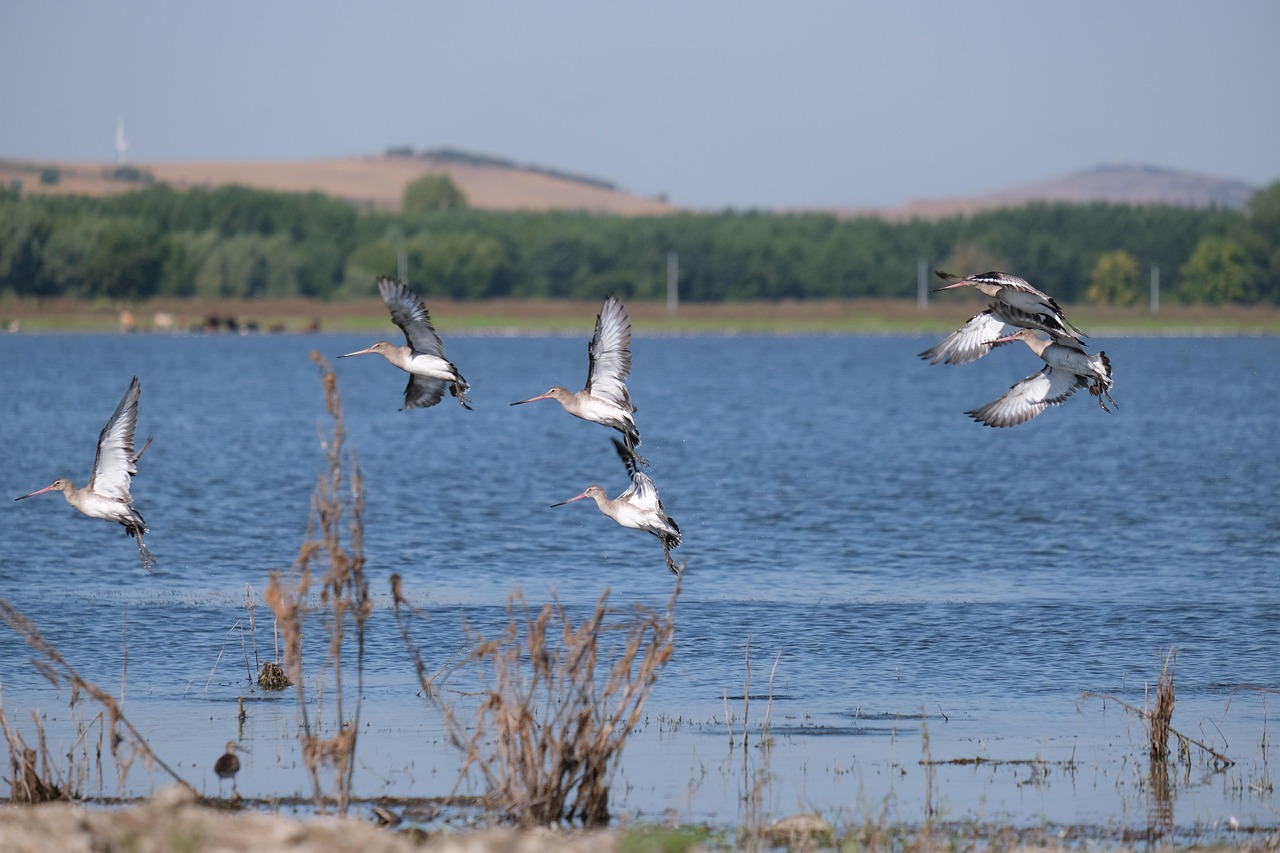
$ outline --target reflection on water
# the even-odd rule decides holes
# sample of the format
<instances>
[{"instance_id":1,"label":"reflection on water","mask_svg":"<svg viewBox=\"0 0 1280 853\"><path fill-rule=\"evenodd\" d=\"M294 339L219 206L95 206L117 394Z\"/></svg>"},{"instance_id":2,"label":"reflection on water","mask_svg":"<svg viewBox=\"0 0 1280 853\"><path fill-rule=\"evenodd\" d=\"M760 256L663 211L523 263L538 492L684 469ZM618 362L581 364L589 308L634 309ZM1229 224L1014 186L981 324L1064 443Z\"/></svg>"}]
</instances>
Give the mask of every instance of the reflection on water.
<instances>
[{"instance_id":1,"label":"reflection on water","mask_svg":"<svg viewBox=\"0 0 1280 853\"><path fill-rule=\"evenodd\" d=\"M1014 430L981 429L961 414L1038 368L1030 353L1002 351L966 367L929 367L916 358L924 338L638 338L631 387L652 476L683 531L689 568L677 612L677 650L625 755L614 806L629 813L736 822L747 806L771 816L812 809L854 821L871 814L918 822L926 817L1123 826L1157 835L1237 822L1274 825L1265 693L1241 688L1279 689L1280 462L1273 437L1280 415L1277 339L1116 339L1105 343L1115 369L1117 414L1077 398ZM211 764L233 737L252 746L236 783L246 797L306 792L293 696L258 692L247 675L275 651L264 607L250 635L245 595L260 597L270 571L289 567L305 534L311 492L322 463L316 427L325 415L311 348L332 356L368 344L347 336L248 337L11 336L0 339L0 439L11 452L0 476L14 498L64 475L82 484L92 464L95 436L134 372L142 379L139 437L154 436L133 488L159 568L142 574L128 540L108 524L80 518L60 500L10 502L0 557L2 594L90 679L116 694L154 747L200 789L217 792ZM452 789L461 760L418 691L410 657L389 613L392 572L424 616L411 628L429 666L445 666L463 645L462 621L488 636L502 629L512 588L541 603L554 591L578 619L608 586L613 604L662 606L671 586L657 541L591 512L554 512L548 506L597 482L614 495L628 484L605 430L549 408L507 405L580 369L582 339L456 338L449 354L472 381L474 408L398 412L402 375L380 362L338 364L348 435L368 488L365 547L374 591L356 782L358 794L441 795ZM1175 723L1238 761L1223 771L1178 765L1165 785L1147 764L1141 722L1111 702L1079 699L1086 690L1142 706L1170 646L1179 649ZM38 708L51 735L69 723L68 694L52 689L28 663L31 653L8 631L0 637L5 714L22 723ZM748 644L752 663L749 744L741 742ZM164 781L133 767L129 792L146 793ZM460 707L472 701L462 680L450 686ZM323 639L312 632L308 653L319 661Z\"/></svg>"}]
</instances>

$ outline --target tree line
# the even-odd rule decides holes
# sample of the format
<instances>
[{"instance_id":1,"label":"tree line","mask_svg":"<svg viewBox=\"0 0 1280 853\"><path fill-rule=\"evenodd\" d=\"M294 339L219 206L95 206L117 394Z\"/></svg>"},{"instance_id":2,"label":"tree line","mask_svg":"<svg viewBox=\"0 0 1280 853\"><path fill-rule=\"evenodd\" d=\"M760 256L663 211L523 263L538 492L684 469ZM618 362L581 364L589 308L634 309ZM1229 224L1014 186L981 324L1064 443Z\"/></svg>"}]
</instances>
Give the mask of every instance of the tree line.
<instances>
[{"instance_id":1,"label":"tree line","mask_svg":"<svg viewBox=\"0 0 1280 853\"><path fill-rule=\"evenodd\" d=\"M729 211L630 217L569 212L500 212L471 209L445 176L428 176L425 184L409 186L401 213L373 211L319 193L291 194L236 187L179 191L160 184L108 197L25 195L15 189L0 191L0 295L129 299L155 297L306 297L336 299L374 295L377 276L395 275L403 258L412 282L429 295L471 299L505 297L598 299L609 293L636 299L664 298L669 252L678 253L680 298L692 301L879 297L914 298L918 260L962 274L1001 268L1022 275L1060 300L1126 304L1145 297L1148 269L1157 266L1165 295L1188 302L1280 302L1280 182L1257 192L1244 211L1160 206L1043 203L934 220L892 221L821 214Z\"/></svg>"}]
</instances>

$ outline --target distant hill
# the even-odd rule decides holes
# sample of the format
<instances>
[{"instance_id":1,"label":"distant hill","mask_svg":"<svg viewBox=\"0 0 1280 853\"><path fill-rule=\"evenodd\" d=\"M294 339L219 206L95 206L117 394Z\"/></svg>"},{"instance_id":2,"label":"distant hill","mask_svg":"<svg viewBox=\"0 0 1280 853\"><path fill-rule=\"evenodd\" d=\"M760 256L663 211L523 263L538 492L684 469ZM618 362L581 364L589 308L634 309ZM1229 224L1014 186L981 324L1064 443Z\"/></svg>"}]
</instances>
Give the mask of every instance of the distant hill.
<instances>
[{"instance_id":1,"label":"distant hill","mask_svg":"<svg viewBox=\"0 0 1280 853\"><path fill-rule=\"evenodd\" d=\"M447 173L475 208L497 210L575 210L624 215L661 215L683 209L664 198L643 197L627 193L608 180L446 147L422 152L398 146L381 155L292 162L137 163L122 167L100 163L49 163L0 159L0 185L20 184L23 192L104 194L128 191L148 182L163 182L179 189L233 184L289 192L315 191L347 199L371 209L397 210L407 184L428 173ZM916 199L893 208L840 208L830 211L842 216L875 216L897 221L915 217L931 219L1041 201L1101 202L1242 208L1256 188L1241 181L1150 166L1105 165L1081 172L965 197Z\"/></svg>"},{"instance_id":2,"label":"distant hill","mask_svg":"<svg viewBox=\"0 0 1280 853\"><path fill-rule=\"evenodd\" d=\"M236 184L255 188L291 192L315 191L347 199L369 208L393 210L399 208L406 185L431 172L448 174L474 208L497 210L575 210L626 215L670 213L679 208L663 199L631 195L605 180L449 149L419 153L398 147L383 155L309 161L134 163L124 167L99 163L46 163L0 159L0 184L20 184L23 192L97 195L130 191L151 182L162 182L179 189Z\"/></svg>"},{"instance_id":3,"label":"distant hill","mask_svg":"<svg viewBox=\"0 0 1280 853\"><path fill-rule=\"evenodd\" d=\"M1242 208L1257 188L1242 181L1143 165L1102 165L1092 169L1032 183L1016 185L986 193L965 197L913 200L899 207L874 211L855 211L859 214L870 213L896 219L916 217L935 218L997 208L1019 206L1036 201L1081 203L1102 201L1124 204L1167 204L1176 206Z\"/></svg>"}]
</instances>

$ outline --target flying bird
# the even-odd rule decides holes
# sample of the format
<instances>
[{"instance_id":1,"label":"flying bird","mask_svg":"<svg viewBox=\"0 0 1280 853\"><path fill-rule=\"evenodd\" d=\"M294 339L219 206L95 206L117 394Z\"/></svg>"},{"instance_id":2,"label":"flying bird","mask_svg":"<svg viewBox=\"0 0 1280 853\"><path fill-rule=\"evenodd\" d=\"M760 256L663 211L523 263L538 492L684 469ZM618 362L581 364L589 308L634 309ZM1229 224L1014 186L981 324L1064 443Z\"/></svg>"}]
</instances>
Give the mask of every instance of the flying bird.
<instances>
[{"instance_id":1,"label":"flying bird","mask_svg":"<svg viewBox=\"0 0 1280 853\"><path fill-rule=\"evenodd\" d=\"M1079 341L1085 334L1067 320L1063 311L1054 299L1033 286L1021 277L1004 272L992 271L963 278L940 270L935 270L937 276L953 283L934 290L934 292L968 286L1006 306L1038 318L1044 329Z\"/></svg>"},{"instance_id":2,"label":"flying bird","mask_svg":"<svg viewBox=\"0 0 1280 853\"><path fill-rule=\"evenodd\" d=\"M646 531L661 540L667 566L672 573L679 575L683 569L673 561L670 551L681 544L681 531L674 519L667 515L655 485L649 477L639 469L634 456L621 441L613 439L616 450L626 466L631 478L631 486L615 499L610 499L600 485L592 485L579 495L551 506L556 507L587 498L593 498L601 512L623 527Z\"/></svg>"},{"instance_id":3,"label":"flying bird","mask_svg":"<svg viewBox=\"0 0 1280 853\"><path fill-rule=\"evenodd\" d=\"M446 358L442 341L432 325L428 311L422 299L401 282L382 277L377 283L380 294L391 314L392 321L404 332L407 345L398 346L386 341L378 341L366 349L337 356L341 358L367 354L381 354L392 364L410 374L402 409L430 407L439 402L447 387L465 409L471 410L470 402L466 395L469 385L453 363Z\"/></svg>"},{"instance_id":4,"label":"flying bird","mask_svg":"<svg viewBox=\"0 0 1280 853\"><path fill-rule=\"evenodd\" d=\"M561 386L553 386L543 394L510 404L517 405L553 398L570 414L581 419L611 427L622 434L627 451L633 455L639 464L648 464L644 459L636 455L635 449L642 441L632 416L636 409L629 396L625 383L631 369L631 327L627 313L620 300L612 295L606 299L598 316L594 334L588 346L589 368L585 386L582 391L572 392Z\"/></svg>"},{"instance_id":5,"label":"flying bird","mask_svg":"<svg viewBox=\"0 0 1280 853\"><path fill-rule=\"evenodd\" d=\"M121 523L127 533L135 538L144 570L152 571L156 563L142 536L149 531L142 516L132 505L130 490L131 479L137 472L136 463L150 444L150 439L135 453L134 444L140 388L138 377L134 376L122 399L100 433L92 477L86 486L77 488L69 479L58 479L49 486L16 498L20 500L52 491L60 491L70 505L85 516Z\"/></svg>"},{"instance_id":6,"label":"flying bird","mask_svg":"<svg viewBox=\"0 0 1280 853\"><path fill-rule=\"evenodd\" d=\"M1053 326L1042 321L1042 315L1033 315L997 301L985 310L976 314L957 330L920 354L920 358L929 360L931 364L964 364L977 360L993 349L1004 345L1010 341L995 342L1011 335L1023 328L1043 331L1051 335L1055 341L1070 346L1078 345L1078 339L1061 334Z\"/></svg>"},{"instance_id":7,"label":"flying bird","mask_svg":"<svg viewBox=\"0 0 1280 853\"><path fill-rule=\"evenodd\" d=\"M993 427L1012 427L1030 420L1050 406L1059 405L1078 390L1087 387L1104 411L1110 412L1105 402L1116 404L1109 394L1113 384L1111 362L1104 352L1086 354L1081 348L1064 343L1062 338L1053 341L1040 338L1033 330L1023 329L1007 337L995 340L995 344L1021 340L1047 364L1042 370L1018 382L998 399L966 413L977 422Z\"/></svg>"}]
</instances>

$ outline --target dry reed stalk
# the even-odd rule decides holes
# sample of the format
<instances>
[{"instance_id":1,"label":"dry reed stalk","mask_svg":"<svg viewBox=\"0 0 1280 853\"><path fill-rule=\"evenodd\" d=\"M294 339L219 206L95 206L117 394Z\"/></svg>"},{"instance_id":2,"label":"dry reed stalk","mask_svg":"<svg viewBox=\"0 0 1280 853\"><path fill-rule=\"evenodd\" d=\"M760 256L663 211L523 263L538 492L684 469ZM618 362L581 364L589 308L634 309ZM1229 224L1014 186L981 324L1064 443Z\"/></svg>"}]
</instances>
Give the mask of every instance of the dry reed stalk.
<instances>
[{"instance_id":1,"label":"dry reed stalk","mask_svg":"<svg viewBox=\"0 0 1280 853\"><path fill-rule=\"evenodd\" d=\"M492 640L468 630L472 662L481 668L489 685L470 729L434 691L427 695L442 711L451 742L466 754L459 782L475 767L486 785L487 799L505 818L529 826L579 822L591 828L609 823L608 793L629 734L642 717L644 706L674 649L674 608L681 588L679 579L663 614L638 605L625 619L607 607L607 587L589 617L575 625L557 598L534 613L518 590L512 594L508 604L509 624Z\"/></svg>"},{"instance_id":2,"label":"dry reed stalk","mask_svg":"<svg viewBox=\"0 0 1280 853\"><path fill-rule=\"evenodd\" d=\"M402 605L412 615L426 620L427 615L412 605L404 593L402 576L394 572L390 577L390 584L393 602L393 614L406 647L414 658L416 673L421 689L421 695L428 697L435 697L437 693L436 682L445 671L451 667L458 656L466 650L465 645L450 656L449 660L434 672L429 674L420 649L410 635L408 624L404 617L401 609Z\"/></svg>"},{"instance_id":3,"label":"dry reed stalk","mask_svg":"<svg viewBox=\"0 0 1280 853\"><path fill-rule=\"evenodd\" d=\"M343 466L344 422L337 378L327 361L313 350L311 356L320 368L326 407L332 421L332 433L320 435L327 466L318 478L305 538L287 580L273 571L263 598L271 608L284 641L285 670L297 690L303 760L312 781L314 801L323 814L327 800L321 778L321 768L332 770L337 811L344 816L350 804L363 689L363 667L366 623L373 609L364 569L363 538L364 489L355 453L350 453L351 478L347 486ZM310 615L317 615L328 639L325 655L316 678L317 710L314 721L309 714L303 674L303 626ZM355 639L355 708L347 713L343 655L349 624ZM331 672L334 680L335 722L331 735L323 736L319 708L325 671ZM322 558L328 559L319 583L319 608L309 603L314 581L313 564L322 565Z\"/></svg>"},{"instance_id":4,"label":"dry reed stalk","mask_svg":"<svg viewBox=\"0 0 1280 853\"><path fill-rule=\"evenodd\" d=\"M1169 754L1168 744L1171 731L1171 722L1175 704L1174 673L1176 669L1176 650L1171 647L1167 655L1158 680L1154 708L1144 717L1148 727L1150 757L1153 761L1164 762L1168 760Z\"/></svg>"},{"instance_id":5,"label":"dry reed stalk","mask_svg":"<svg viewBox=\"0 0 1280 853\"><path fill-rule=\"evenodd\" d=\"M1194 745L1213 758L1214 768L1220 770L1233 765L1234 761L1202 741L1188 736L1173 727L1171 721L1175 702L1174 687L1174 671L1176 667L1176 649L1171 647L1167 655L1157 685L1155 706L1140 708L1109 694L1101 694L1088 691L1082 693L1081 699L1095 697L1115 702L1141 719L1148 732L1148 752L1153 760L1165 761L1169 758L1168 739L1171 734L1178 739L1181 753L1189 760L1190 746Z\"/></svg>"},{"instance_id":6,"label":"dry reed stalk","mask_svg":"<svg viewBox=\"0 0 1280 853\"><path fill-rule=\"evenodd\" d=\"M77 799L82 795L74 781L67 781L79 775L75 771L74 750L69 754L70 766L65 776L50 762L44 733L39 714L33 711L33 719L37 733L39 750L28 746L21 734L16 728L11 727L0 702L0 728L3 732L9 749L10 765L10 803L34 804L48 801Z\"/></svg>"},{"instance_id":7,"label":"dry reed stalk","mask_svg":"<svg viewBox=\"0 0 1280 853\"><path fill-rule=\"evenodd\" d=\"M101 706L105 715L100 724L111 733L107 742L117 770L119 788L123 794L127 774L134 761L140 757L148 764L158 766L177 783L193 794L198 792L158 757L140 733L124 715L122 705L104 689L82 677L41 634L34 623L5 600L0 598L0 618L37 653L33 664L55 687L62 683L69 685L72 692L72 707L82 700L80 694L85 694ZM48 756L43 732L37 715L36 721L45 772L42 777L47 779L53 765ZM30 763L26 762L25 744L18 745L22 739L9 737L11 760L15 748L23 749L21 764L24 774ZM77 724L81 730L77 742L84 738L84 728ZM74 771L76 761L69 756Z\"/></svg>"}]
</instances>

